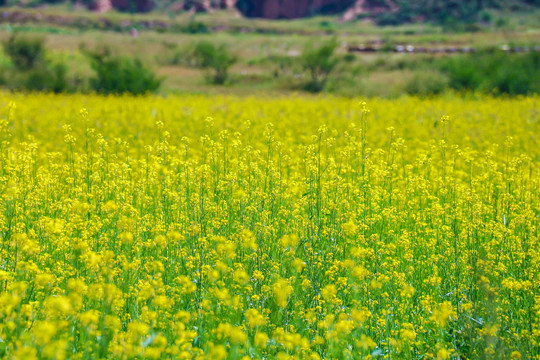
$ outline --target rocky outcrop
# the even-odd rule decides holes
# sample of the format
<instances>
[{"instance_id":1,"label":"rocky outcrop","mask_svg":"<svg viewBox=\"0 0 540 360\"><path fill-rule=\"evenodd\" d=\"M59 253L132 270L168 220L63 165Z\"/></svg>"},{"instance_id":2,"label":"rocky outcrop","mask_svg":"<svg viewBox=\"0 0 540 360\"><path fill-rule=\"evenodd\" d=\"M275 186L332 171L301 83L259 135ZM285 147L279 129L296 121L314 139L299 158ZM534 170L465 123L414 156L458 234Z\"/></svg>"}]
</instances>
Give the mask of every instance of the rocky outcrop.
<instances>
[{"instance_id":1,"label":"rocky outcrop","mask_svg":"<svg viewBox=\"0 0 540 360\"><path fill-rule=\"evenodd\" d=\"M230 9L238 12L247 17L254 17L272 19L293 19L318 14L343 14L342 21L350 20L363 13L376 13L378 8L386 10L390 8L387 4L392 4L393 0L175 0L167 8L174 11L211 12L217 9ZM151 11L160 0L87 0L88 8L98 12L105 12L113 8L120 11L141 12Z\"/></svg>"},{"instance_id":2,"label":"rocky outcrop","mask_svg":"<svg viewBox=\"0 0 540 360\"><path fill-rule=\"evenodd\" d=\"M395 12L399 9L395 2L391 0L379 1L356 0L354 4L347 9L343 14L340 19L340 21L345 22L350 21L355 19L359 16L363 14L376 15L385 12Z\"/></svg>"},{"instance_id":3,"label":"rocky outcrop","mask_svg":"<svg viewBox=\"0 0 540 360\"><path fill-rule=\"evenodd\" d=\"M111 0L97 0L93 2L90 2L88 5L89 9L95 11L99 13L105 13L112 9L112 4Z\"/></svg>"},{"instance_id":4,"label":"rocky outcrop","mask_svg":"<svg viewBox=\"0 0 540 360\"><path fill-rule=\"evenodd\" d=\"M237 5L238 10L244 15L248 17L256 17L272 19L290 19L303 17L315 14L326 14L341 13L351 6L355 4L356 0L238 0Z\"/></svg>"}]
</instances>

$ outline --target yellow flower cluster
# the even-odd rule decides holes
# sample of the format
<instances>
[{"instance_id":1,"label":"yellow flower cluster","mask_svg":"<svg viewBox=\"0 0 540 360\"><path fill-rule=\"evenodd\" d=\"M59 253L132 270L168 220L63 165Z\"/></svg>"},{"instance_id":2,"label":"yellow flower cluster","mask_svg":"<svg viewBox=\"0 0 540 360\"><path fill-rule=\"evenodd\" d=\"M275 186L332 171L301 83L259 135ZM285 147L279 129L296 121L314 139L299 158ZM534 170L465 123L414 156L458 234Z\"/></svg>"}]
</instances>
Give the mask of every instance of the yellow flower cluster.
<instances>
[{"instance_id":1,"label":"yellow flower cluster","mask_svg":"<svg viewBox=\"0 0 540 360\"><path fill-rule=\"evenodd\" d=\"M8 359L273 359L540 359L540 145L540 97L460 99L456 98L375 100L367 104L351 99L304 97L282 99L187 96L153 97L110 97L71 95L28 95L0 93L0 357Z\"/></svg>"}]
</instances>

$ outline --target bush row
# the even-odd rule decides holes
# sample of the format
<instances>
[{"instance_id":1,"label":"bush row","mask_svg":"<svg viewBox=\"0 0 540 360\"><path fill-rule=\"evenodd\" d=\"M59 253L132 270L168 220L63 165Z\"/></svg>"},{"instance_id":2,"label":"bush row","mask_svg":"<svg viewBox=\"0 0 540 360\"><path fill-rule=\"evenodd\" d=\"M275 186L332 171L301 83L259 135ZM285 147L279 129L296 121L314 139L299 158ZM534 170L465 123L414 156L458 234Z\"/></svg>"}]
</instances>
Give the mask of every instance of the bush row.
<instances>
[{"instance_id":1,"label":"bush row","mask_svg":"<svg viewBox=\"0 0 540 360\"><path fill-rule=\"evenodd\" d=\"M417 73L409 82L406 89L408 93L418 95L431 95L439 93L448 88L461 92L478 92L495 94L522 95L540 93L540 53L534 52L519 54L509 54L492 51L486 51L478 54L462 55L437 59L423 65L424 70Z\"/></svg>"},{"instance_id":2,"label":"bush row","mask_svg":"<svg viewBox=\"0 0 540 360\"><path fill-rule=\"evenodd\" d=\"M318 92L324 90L340 92L339 85L352 86L342 79L357 79L366 71L395 70L410 70L414 74L401 89L410 94L422 96L436 95L450 89L462 92L484 92L496 94L522 95L540 92L540 52L511 55L494 51L483 51L479 53L439 58L435 57L395 59L391 61L381 59L368 65L359 65L351 53L341 57L334 54L338 44L335 39L315 45L309 42L298 58L274 56L265 58L263 62L275 65L273 78L304 72L302 89L312 92ZM88 49L81 46L81 51L88 60L94 75L87 81L79 79L69 79L67 66L61 62L51 60L45 50L43 39L13 35L2 43L4 52L12 63L12 70L0 74L0 84L8 88L21 90L61 92L81 91L88 89L100 93L124 93L141 94L158 90L162 80L137 58L114 56L108 48ZM190 47L178 50L168 62L203 69L208 83L218 85L230 82L229 69L239 60L223 45L216 45L207 41L202 41ZM333 77L331 86L326 88L330 75L335 72L339 73Z\"/></svg>"},{"instance_id":3,"label":"bush row","mask_svg":"<svg viewBox=\"0 0 540 360\"><path fill-rule=\"evenodd\" d=\"M67 78L67 67L64 63L51 61L46 52L42 38L28 37L15 34L2 43L4 52L12 63L13 71L0 73L0 84L11 89L37 91L68 92L81 90L81 82L71 81ZM81 46L81 51L89 61L94 74L89 80L90 89L99 93L125 93L140 94L157 91L163 79L158 77L138 59L113 55L107 47L91 50ZM175 63L184 63L205 70L207 82L220 86L230 80L229 69L239 60L223 45L217 46L207 41L201 41L183 54L171 60ZM324 89L330 74L339 62L334 53L338 43L333 39L318 46L307 45L300 58L301 66L310 75L305 87L307 91L318 92Z\"/></svg>"},{"instance_id":4,"label":"bush row","mask_svg":"<svg viewBox=\"0 0 540 360\"><path fill-rule=\"evenodd\" d=\"M10 38L2 43L3 50L13 65L11 70L0 73L0 85L15 90L59 92L72 92L84 90L80 80L67 78L68 69L65 63L51 60L45 49L43 38L21 36L14 33ZM103 94L116 93L125 93L140 94L157 91L162 81L153 71L143 65L139 59L112 55L107 47L91 50L84 48L80 48L89 61L94 74L89 80L90 90Z\"/></svg>"}]
</instances>

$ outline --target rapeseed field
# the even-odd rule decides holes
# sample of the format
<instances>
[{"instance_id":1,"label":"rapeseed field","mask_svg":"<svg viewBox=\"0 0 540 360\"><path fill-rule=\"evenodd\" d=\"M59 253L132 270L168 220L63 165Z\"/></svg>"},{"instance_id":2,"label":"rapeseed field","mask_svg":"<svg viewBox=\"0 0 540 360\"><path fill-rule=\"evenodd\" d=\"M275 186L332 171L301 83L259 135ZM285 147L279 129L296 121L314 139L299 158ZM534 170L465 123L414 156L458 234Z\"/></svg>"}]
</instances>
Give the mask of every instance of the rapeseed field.
<instances>
[{"instance_id":1,"label":"rapeseed field","mask_svg":"<svg viewBox=\"0 0 540 360\"><path fill-rule=\"evenodd\" d=\"M109 97L75 95L20 95L0 92L0 355L10 359L540 359L540 98L457 98L377 100L363 101L329 97L243 98L219 96Z\"/></svg>"}]
</instances>

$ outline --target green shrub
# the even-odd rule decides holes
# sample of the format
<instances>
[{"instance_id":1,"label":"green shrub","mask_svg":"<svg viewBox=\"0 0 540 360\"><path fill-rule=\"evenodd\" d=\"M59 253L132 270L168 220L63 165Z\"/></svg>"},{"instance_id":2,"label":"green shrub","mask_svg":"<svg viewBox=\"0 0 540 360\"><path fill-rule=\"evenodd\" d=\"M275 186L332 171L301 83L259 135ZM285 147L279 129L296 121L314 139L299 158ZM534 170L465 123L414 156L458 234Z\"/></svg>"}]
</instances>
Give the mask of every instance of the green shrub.
<instances>
[{"instance_id":1,"label":"green shrub","mask_svg":"<svg viewBox=\"0 0 540 360\"><path fill-rule=\"evenodd\" d=\"M54 63L47 59L43 38L21 36L17 34L13 34L5 41L2 44L4 51L10 60L13 66L13 70L3 74L1 84L9 88L18 90L41 91L46 91L58 93L69 91L69 86L67 78L67 67L63 62Z\"/></svg>"},{"instance_id":2,"label":"green shrub","mask_svg":"<svg viewBox=\"0 0 540 360\"><path fill-rule=\"evenodd\" d=\"M42 91L60 93L68 91L67 68L63 63L54 64L40 65L27 71L15 73L11 76L7 85L12 89L34 91Z\"/></svg>"},{"instance_id":3,"label":"green shrub","mask_svg":"<svg viewBox=\"0 0 540 360\"><path fill-rule=\"evenodd\" d=\"M45 61L45 54L44 39L39 37L35 37L21 36L16 33L14 33L5 41L2 44L5 53L10 59L13 65L16 69L21 71L30 70L39 63Z\"/></svg>"},{"instance_id":4,"label":"green shrub","mask_svg":"<svg viewBox=\"0 0 540 360\"><path fill-rule=\"evenodd\" d=\"M337 47L337 43L335 39L332 39L316 47L312 43L308 43L304 49L300 57L300 61L303 69L309 73L310 79L306 86L306 90L313 92L318 92L324 89L329 76L336 66L339 60L334 54Z\"/></svg>"},{"instance_id":5,"label":"green shrub","mask_svg":"<svg viewBox=\"0 0 540 360\"><path fill-rule=\"evenodd\" d=\"M408 16L408 14L396 13L387 12L383 12L375 17L375 23L379 26L396 26L406 22L409 22L411 20Z\"/></svg>"},{"instance_id":6,"label":"green shrub","mask_svg":"<svg viewBox=\"0 0 540 360\"><path fill-rule=\"evenodd\" d=\"M482 68L481 70L479 64L472 61L472 57L468 58L457 56L442 60L441 70L449 76L449 86L457 90L475 90L479 88L484 76Z\"/></svg>"},{"instance_id":7,"label":"green shrub","mask_svg":"<svg viewBox=\"0 0 540 360\"><path fill-rule=\"evenodd\" d=\"M197 67L209 70L208 81L214 84L223 85L229 78L229 68L237 62L237 57L231 54L224 45L216 46L210 42L206 41L203 41L196 44L193 52L193 56Z\"/></svg>"},{"instance_id":8,"label":"green shrub","mask_svg":"<svg viewBox=\"0 0 540 360\"><path fill-rule=\"evenodd\" d=\"M536 93L540 93L540 54L536 52L521 54L512 54L493 51L464 56L458 56L442 60L438 63L440 68L448 77L450 87L459 90L479 91L513 95L518 95Z\"/></svg>"},{"instance_id":9,"label":"green shrub","mask_svg":"<svg viewBox=\"0 0 540 360\"><path fill-rule=\"evenodd\" d=\"M212 62L214 55L217 50L216 46L212 43L208 41L201 41L195 45L192 55L194 59L195 66L202 68L205 68L210 66Z\"/></svg>"},{"instance_id":10,"label":"green shrub","mask_svg":"<svg viewBox=\"0 0 540 360\"><path fill-rule=\"evenodd\" d=\"M109 94L131 93L136 95L151 92L155 92L161 85L162 79L158 78L155 73L142 64L140 60L136 58L121 57L112 55L108 48L103 48L92 51L89 51L83 48L84 54L89 58L91 67L95 73L95 77L90 79L90 88L98 93Z\"/></svg>"},{"instance_id":11,"label":"green shrub","mask_svg":"<svg viewBox=\"0 0 540 360\"><path fill-rule=\"evenodd\" d=\"M210 33L208 26L206 24L196 21L190 21L181 31L190 34Z\"/></svg>"},{"instance_id":12,"label":"green shrub","mask_svg":"<svg viewBox=\"0 0 540 360\"><path fill-rule=\"evenodd\" d=\"M355 54L349 52L344 55L343 56L343 61L344 61L348 63L354 62L356 59L356 58Z\"/></svg>"},{"instance_id":13,"label":"green shrub","mask_svg":"<svg viewBox=\"0 0 540 360\"><path fill-rule=\"evenodd\" d=\"M439 94L443 92L448 86L448 81L447 77L439 72L435 71L422 71L414 74L414 75L407 83L405 88L407 93L411 95L422 96L427 96Z\"/></svg>"}]
</instances>

